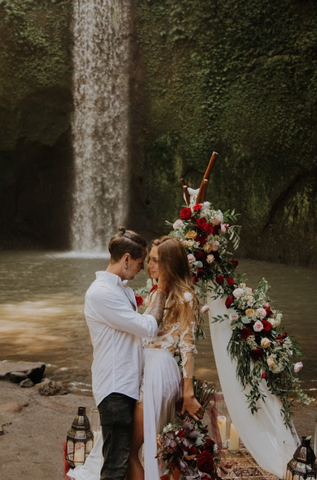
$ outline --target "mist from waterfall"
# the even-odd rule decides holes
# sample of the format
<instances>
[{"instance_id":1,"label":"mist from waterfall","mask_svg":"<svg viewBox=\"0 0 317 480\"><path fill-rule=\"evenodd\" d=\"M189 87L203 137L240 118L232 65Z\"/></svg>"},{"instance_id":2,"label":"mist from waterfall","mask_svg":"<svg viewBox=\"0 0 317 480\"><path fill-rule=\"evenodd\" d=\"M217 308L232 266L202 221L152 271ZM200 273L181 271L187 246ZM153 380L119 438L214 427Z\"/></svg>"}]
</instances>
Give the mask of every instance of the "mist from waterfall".
<instances>
[{"instance_id":1,"label":"mist from waterfall","mask_svg":"<svg viewBox=\"0 0 317 480\"><path fill-rule=\"evenodd\" d=\"M73 214L71 227L72 245L73 251L100 251L105 250L108 240L120 224L124 224L128 205L128 137L129 77L128 73L129 63L129 40L131 11L130 0L75 0L73 13L74 29L73 63L74 115L72 123L74 166Z\"/></svg>"}]
</instances>

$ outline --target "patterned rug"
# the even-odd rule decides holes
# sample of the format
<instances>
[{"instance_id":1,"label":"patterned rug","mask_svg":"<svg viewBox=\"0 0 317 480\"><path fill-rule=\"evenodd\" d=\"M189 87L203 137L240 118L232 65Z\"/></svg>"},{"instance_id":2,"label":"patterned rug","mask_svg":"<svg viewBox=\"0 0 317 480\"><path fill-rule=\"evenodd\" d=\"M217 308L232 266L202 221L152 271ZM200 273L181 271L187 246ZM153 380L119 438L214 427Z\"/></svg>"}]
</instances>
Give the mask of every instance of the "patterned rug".
<instances>
[{"instance_id":1,"label":"patterned rug","mask_svg":"<svg viewBox=\"0 0 317 480\"><path fill-rule=\"evenodd\" d=\"M265 471L258 466L253 458L243 445L241 446L239 452L231 452L225 449L222 454L221 468L218 469L218 473L221 478L225 480L235 480L239 479L248 480L278 480L278 477Z\"/></svg>"}]
</instances>

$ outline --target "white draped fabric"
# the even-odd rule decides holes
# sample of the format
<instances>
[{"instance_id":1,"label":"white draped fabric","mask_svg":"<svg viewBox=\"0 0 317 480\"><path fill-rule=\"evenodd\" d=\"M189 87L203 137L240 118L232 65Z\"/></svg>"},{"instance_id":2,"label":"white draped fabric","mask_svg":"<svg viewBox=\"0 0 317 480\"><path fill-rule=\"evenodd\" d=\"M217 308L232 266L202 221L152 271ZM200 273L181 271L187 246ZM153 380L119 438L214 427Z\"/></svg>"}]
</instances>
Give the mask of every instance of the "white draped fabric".
<instances>
[{"instance_id":1,"label":"white draped fabric","mask_svg":"<svg viewBox=\"0 0 317 480\"><path fill-rule=\"evenodd\" d=\"M285 427L280 411L282 407L280 400L268 391L265 380L262 381L261 389L266 396L265 402L259 401L260 409L253 415L248 407L246 396L248 388L244 390L236 375L236 361L231 360L227 351L227 347L232 333L229 320L219 323L213 323L213 317L229 313L225 305L225 300L220 298L214 301L211 292L208 298L211 339L219 378L226 405L233 424L238 432L241 439L247 449L261 468L275 475L281 479L285 477L287 463L292 457L299 439L297 434L292 435L291 431Z\"/></svg>"}]
</instances>

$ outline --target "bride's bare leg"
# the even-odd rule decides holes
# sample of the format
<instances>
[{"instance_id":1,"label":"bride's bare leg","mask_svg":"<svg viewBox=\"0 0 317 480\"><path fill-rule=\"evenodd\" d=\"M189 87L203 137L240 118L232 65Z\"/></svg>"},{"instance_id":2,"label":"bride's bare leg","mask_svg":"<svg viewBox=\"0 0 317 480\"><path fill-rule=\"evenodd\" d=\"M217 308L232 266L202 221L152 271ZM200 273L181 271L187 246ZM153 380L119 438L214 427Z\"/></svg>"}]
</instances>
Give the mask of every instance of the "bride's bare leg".
<instances>
[{"instance_id":1,"label":"bride's bare leg","mask_svg":"<svg viewBox=\"0 0 317 480\"><path fill-rule=\"evenodd\" d=\"M143 424L143 402L138 402L135 407L133 428L131 450L129 462L128 472L125 480L144 480L144 470L142 465L139 459L139 451L142 446L144 441Z\"/></svg>"}]
</instances>

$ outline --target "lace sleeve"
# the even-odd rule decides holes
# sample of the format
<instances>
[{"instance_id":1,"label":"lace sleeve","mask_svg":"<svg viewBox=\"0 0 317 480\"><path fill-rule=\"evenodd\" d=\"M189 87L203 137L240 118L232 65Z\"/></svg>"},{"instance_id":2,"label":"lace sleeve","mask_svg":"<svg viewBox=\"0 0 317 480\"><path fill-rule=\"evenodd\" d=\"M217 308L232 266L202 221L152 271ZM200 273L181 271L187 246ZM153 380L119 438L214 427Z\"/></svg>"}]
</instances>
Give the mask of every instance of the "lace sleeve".
<instances>
[{"instance_id":1,"label":"lace sleeve","mask_svg":"<svg viewBox=\"0 0 317 480\"><path fill-rule=\"evenodd\" d=\"M183 370L183 374L184 378L192 378L194 374L194 356L197 352L195 344L196 316L191 300L185 296L185 301L181 304L180 313L181 332L180 335L179 347L181 356L181 363Z\"/></svg>"}]
</instances>

